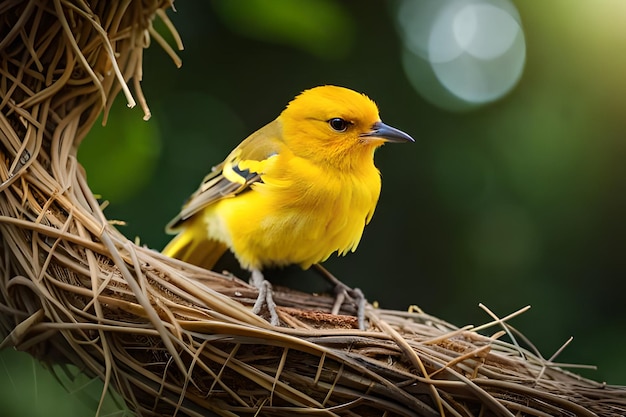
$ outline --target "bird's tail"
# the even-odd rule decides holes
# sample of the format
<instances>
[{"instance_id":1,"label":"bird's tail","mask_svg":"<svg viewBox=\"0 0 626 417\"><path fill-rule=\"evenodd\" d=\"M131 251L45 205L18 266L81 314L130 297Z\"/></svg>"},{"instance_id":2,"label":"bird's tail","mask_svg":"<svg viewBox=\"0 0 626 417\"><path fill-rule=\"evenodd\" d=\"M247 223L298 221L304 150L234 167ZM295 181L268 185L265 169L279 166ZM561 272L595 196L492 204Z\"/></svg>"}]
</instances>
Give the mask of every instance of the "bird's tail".
<instances>
[{"instance_id":1,"label":"bird's tail","mask_svg":"<svg viewBox=\"0 0 626 417\"><path fill-rule=\"evenodd\" d=\"M185 226L166 246L162 251L166 256L182 260L188 263L196 265L206 269L211 269L217 262L227 249L227 246L220 242L213 240L208 240L205 228L203 224L195 224L185 224ZM189 222L198 222L199 220L190 219Z\"/></svg>"}]
</instances>

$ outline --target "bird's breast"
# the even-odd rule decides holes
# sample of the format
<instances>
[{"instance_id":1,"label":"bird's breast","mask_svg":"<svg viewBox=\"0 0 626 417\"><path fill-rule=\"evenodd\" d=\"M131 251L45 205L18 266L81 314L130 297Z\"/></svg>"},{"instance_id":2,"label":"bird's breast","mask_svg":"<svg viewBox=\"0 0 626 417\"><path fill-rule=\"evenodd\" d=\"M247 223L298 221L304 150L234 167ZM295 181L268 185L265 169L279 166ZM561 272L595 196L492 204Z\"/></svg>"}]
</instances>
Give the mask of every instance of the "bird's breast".
<instances>
[{"instance_id":1,"label":"bird's breast","mask_svg":"<svg viewBox=\"0 0 626 417\"><path fill-rule=\"evenodd\" d=\"M263 182L254 185L251 191L235 198L223 200L222 205L227 206L225 218L230 232L231 246L243 266L260 268L271 265L299 264L304 268L327 259L334 251L343 254L355 250L360 240L365 226L371 218L380 194L380 176L373 164L357 173L328 170L310 163L293 158L286 163L271 167L266 174L262 176Z\"/></svg>"}]
</instances>

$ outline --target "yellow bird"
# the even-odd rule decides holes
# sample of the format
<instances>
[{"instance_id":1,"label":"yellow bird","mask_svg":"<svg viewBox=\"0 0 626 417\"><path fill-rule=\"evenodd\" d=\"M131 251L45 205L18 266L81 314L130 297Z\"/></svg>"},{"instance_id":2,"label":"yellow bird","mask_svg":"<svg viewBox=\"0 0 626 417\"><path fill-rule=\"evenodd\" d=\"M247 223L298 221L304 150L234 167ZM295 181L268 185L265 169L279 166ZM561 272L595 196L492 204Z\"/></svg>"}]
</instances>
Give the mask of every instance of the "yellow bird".
<instances>
[{"instance_id":1,"label":"yellow bird","mask_svg":"<svg viewBox=\"0 0 626 417\"><path fill-rule=\"evenodd\" d=\"M381 186L380 174L373 161L374 151L386 142L414 142L408 134L382 123L376 104L366 96L346 88L334 86L320 86L305 91L291 101L279 117L246 138L206 177L179 214L167 226L167 233L177 234L162 252L169 256L210 269L228 248L232 251L243 268L252 272L251 281L260 291L253 310L257 315L266 304L274 326L279 323L272 297L271 287L260 271L266 267L298 264L304 269L325 260L334 252L343 255L356 249L366 224L371 220L379 197Z\"/></svg>"}]
</instances>

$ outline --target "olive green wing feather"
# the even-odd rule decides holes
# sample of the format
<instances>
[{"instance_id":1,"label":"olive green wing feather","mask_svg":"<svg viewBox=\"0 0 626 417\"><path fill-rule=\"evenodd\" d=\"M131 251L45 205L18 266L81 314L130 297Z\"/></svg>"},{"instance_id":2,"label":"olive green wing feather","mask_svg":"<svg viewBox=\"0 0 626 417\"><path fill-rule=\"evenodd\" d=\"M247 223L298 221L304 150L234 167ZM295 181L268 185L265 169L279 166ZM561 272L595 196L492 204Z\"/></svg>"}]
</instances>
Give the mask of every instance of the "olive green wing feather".
<instances>
[{"instance_id":1,"label":"olive green wing feather","mask_svg":"<svg viewBox=\"0 0 626 417\"><path fill-rule=\"evenodd\" d=\"M200 186L187 201L180 212L166 227L167 233L177 233L180 229L184 222L206 207L224 198L232 197L249 189L251 185L257 182L262 182L262 172L253 172L249 169L244 169L240 167L250 161L261 162L278 154L283 145L280 122L275 120L257 131L244 140L240 145L235 148L223 162L213 168L211 173L204 178Z\"/></svg>"}]
</instances>

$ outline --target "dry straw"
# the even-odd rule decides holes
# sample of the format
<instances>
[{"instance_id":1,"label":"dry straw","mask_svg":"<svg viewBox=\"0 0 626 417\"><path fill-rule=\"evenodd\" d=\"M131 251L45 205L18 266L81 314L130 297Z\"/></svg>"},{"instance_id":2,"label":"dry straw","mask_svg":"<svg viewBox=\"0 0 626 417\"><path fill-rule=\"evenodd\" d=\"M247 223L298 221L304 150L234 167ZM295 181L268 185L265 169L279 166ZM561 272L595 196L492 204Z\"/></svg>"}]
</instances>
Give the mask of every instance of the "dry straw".
<instances>
[{"instance_id":1,"label":"dry straw","mask_svg":"<svg viewBox=\"0 0 626 417\"><path fill-rule=\"evenodd\" d=\"M172 48L152 29L153 18L160 18L178 38L164 11L172 5L166 0L32 0L5 0L0 3L0 332L3 347L14 346L49 364L72 364L121 393L131 409L142 415L207 415L442 416L616 416L626 414L626 390L586 380L564 371L538 354L499 340L501 334L514 332L503 320L495 318L490 327L460 329L420 312L381 311L367 306L368 331L356 331L353 317L325 314L331 304L330 298L291 292L276 293L283 327L275 328L249 311L256 292L245 282L168 259L154 251L135 245L109 224L88 186L75 154L80 143L100 113L107 110L121 89L130 105L135 103L127 82L148 118L149 111L140 89L142 52L152 38L178 62ZM489 338L477 330L494 332Z\"/></svg>"}]
</instances>

